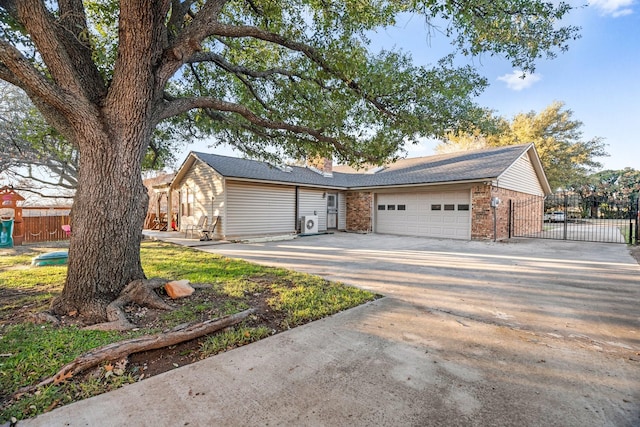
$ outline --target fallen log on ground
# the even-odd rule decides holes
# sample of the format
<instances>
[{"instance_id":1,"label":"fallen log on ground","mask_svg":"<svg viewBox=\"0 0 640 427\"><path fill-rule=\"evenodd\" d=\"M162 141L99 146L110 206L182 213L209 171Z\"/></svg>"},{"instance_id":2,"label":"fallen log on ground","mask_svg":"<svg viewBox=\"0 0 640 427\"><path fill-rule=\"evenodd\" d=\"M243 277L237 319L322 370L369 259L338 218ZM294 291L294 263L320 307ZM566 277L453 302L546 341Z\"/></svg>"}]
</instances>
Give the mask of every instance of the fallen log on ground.
<instances>
[{"instance_id":1,"label":"fallen log on ground","mask_svg":"<svg viewBox=\"0 0 640 427\"><path fill-rule=\"evenodd\" d=\"M112 343L92 350L80 356L60 369L55 375L44 380L34 386L23 387L14 394L16 398L23 394L32 392L39 388L53 383L57 384L99 364L103 362L120 359L134 353L157 349L177 344L197 338L239 323L257 310L249 309L239 313L190 325L181 325L165 333L143 336Z\"/></svg>"}]
</instances>

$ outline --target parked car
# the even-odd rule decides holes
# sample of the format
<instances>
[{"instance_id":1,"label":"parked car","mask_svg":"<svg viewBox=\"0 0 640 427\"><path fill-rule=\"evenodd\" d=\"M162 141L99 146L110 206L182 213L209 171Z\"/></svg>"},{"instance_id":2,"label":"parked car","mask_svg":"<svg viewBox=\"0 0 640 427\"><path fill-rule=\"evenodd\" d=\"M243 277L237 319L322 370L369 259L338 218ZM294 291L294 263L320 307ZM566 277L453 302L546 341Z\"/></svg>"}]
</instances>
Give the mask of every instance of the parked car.
<instances>
[{"instance_id":1,"label":"parked car","mask_svg":"<svg viewBox=\"0 0 640 427\"><path fill-rule=\"evenodd\" d=\"M565 218L565 213L562 211L553 211L555 212L548 213L544 215L544 221L547 222L565 222L566 216Z\"/></svg>"}]
</instances>

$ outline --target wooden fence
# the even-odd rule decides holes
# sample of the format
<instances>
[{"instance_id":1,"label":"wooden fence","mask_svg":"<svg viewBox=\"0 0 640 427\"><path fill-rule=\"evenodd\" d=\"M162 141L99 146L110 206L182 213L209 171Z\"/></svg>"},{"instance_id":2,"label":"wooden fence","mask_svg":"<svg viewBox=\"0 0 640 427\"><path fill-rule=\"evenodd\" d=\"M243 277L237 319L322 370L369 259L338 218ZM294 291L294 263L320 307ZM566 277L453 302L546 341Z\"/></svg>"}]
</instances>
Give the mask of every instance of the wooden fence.
<instances>
[{"instance_id":1,"label":"wooden fence","mask_svg":"<svg viewBox=\"0 0 640 427\"><path fill-rule=\"evenodd\" d=\"M47 209L39 208L23 208L23 231L24 229L23 243L31 243L53 241L68 240L69 236L62 230L62 226L70 224L69 208L51 208Z\"/></svg>"}]
</instances>

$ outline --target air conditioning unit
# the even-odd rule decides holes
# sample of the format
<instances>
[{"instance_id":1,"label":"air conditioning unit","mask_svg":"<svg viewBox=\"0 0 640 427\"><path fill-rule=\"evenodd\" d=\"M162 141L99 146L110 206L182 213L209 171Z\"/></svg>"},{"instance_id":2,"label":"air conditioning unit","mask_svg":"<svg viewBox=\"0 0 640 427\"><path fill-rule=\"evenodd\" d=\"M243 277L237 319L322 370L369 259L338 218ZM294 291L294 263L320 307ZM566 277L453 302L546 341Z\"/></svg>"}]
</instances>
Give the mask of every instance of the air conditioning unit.
<instances>
[{"instance_id":1,"label":"air conditioning unit","mask_svg":"<svg viewBox=\"0 0 640 427\"><path fill-rule=\"evenodd\" d=\"M302 234L314 234L318 233L318 216L316 215L301 216L301 224Z\"/></svg>"}]
</instances>

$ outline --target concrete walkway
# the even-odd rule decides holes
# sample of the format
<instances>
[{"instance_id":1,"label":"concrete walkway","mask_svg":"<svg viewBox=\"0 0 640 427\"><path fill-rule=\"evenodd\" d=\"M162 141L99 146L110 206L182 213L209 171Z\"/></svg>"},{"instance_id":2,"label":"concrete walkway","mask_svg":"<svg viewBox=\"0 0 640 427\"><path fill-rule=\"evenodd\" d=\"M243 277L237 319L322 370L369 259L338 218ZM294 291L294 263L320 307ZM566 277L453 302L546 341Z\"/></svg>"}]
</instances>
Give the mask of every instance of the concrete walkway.
<instances>
[{"instance_id":1,"label":"concrete walkway","mask_svg":"<svg viewBox=\"0 0 640 427\"><path fill-rule=\"evenodd\" d=\"M396 426L640 426L640 268L623 245L592 244L531 240L503 243L471 242L339 233L280 242L210 246L199 249L267 264L284 266L357 285L387 296L377 301L91 399L72 404L19 424L23 426L183 426L241 425Z\"/></svg>"}]
</instances>

